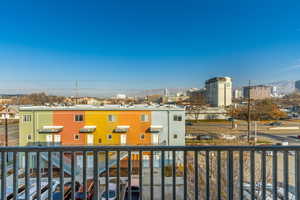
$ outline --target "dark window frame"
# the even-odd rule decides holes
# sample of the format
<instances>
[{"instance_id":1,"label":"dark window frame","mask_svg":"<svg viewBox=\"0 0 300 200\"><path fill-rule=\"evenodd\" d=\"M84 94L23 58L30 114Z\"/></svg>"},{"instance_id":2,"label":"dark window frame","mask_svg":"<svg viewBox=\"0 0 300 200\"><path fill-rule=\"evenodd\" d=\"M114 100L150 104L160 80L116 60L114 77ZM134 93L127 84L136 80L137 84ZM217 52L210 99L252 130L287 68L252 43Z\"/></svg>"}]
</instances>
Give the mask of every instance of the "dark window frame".
<instances>
[{"instance_id":1,"label":"dark window frame","mask_svg":"<svg viewBox=\"0 0 300 200\"><path fill-rule=\"evenodd\" d=\"M75 114L74 117L74 121L77 122L83 122L84 120L84 115L82 114Z\"/></svg>"}]
</instances>

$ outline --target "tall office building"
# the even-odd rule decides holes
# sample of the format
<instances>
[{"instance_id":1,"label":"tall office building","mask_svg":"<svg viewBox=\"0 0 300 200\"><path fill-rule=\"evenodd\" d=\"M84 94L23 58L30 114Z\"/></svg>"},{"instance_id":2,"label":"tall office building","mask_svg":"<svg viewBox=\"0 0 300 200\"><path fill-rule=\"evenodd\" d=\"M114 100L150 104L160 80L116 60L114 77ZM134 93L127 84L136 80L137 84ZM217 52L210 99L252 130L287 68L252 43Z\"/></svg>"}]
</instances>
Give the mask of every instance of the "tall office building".
<instances>
[{"instance_id":1,"label":"tall office building","mask_svg":"<svg viewBox=\"0 0 300 200\"><path fill-rule=\"evenodd\" d=\"M210 79L205 82L206 92L207 99L208 103L209 104L214 107L223 107L228 106L232 104L232 79L229 77L216 77L211 79Z\"/></svg>"},{"instance_id":2,"label":"tall office building","mask_svg":"<svg viewBox=\"0 0 300 200\"><path fill-rule=\"evenodd\" d=\"M244 97L247 98L251 97L251 99L258 100L264 99L271 98L271 95L272 87L263 85L258 85L256 86L251 86L250 88L248 87L244 87L243 92L244 90Z\"/></svg>"},{"instance_id":3,"label":"tall office building","mask_svg":"<svg viewBox=\"0 0 300 200\"><path fill-rule=\"evenodd\" d=\"M295 82L295 89L299 91L300 91L300 80L299 80Z\"/></svg>"}]
</instances>

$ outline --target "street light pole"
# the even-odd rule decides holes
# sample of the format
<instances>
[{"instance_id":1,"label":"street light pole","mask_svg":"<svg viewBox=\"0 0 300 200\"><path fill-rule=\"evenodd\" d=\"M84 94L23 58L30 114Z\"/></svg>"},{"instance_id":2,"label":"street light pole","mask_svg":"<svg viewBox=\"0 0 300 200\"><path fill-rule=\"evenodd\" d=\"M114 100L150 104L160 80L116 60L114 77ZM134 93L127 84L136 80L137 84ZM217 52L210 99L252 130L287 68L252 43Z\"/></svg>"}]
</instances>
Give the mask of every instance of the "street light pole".
<instances>
[{"instance_id":1,"label":"street light pole","mask_svg":"<svg viewBox=\"0 0 300 200\"><path fill-rule=\"evenodd\" d=\"M248 135L247 140L248 138L248 143L250 142L251 122L251 115L250 117L251 113L251 108L250 110L251 106L250 108L251 102L251 82L249 79L248 94Z\"/></svg>"}]
</instances>

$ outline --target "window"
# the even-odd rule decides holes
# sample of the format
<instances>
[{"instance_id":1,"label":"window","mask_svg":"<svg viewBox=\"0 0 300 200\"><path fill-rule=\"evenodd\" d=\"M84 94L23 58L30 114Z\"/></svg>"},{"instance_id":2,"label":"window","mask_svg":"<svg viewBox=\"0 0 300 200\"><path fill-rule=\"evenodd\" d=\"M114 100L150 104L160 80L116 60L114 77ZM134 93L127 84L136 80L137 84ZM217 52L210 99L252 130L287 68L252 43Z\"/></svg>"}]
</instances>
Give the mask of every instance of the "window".
<instances>
[{"instance_id":1,"label":"window","mask_svg":"<svg viewBox=\"0 0 300 200\"><path fill-rule=\"evenodd\" d=\"M176 121L182 121L182 116L180 115L174 115L173 120Z\"/></svg>"},{"instance_id":2,"label":"window","mask_svg":"<svg viewBox=\"0 0 300 200\"><path fill-rule=\"evenodd\" d=\"M28 135L27 139L30 140L32 139L32 136L30 135Z\"/></svg>"},{"instance_id":3,"label":"window","mask_svg":"<svg viewBox=\"0 0 300 200\"><path fill-rule=\"evenodd\" d=\"M142 114L141 117L141 121L144 122L148 122L149 120L149 116L146 114Z\"/></svg>"},{"instance_id":4,"label":"window","mask_svg":"<svg viewBox=\"0 0 300 200\"><path fill-rule=\"evenodd\" d=\"M108 136L107 134L107 139L110 140L112 139L112 135L110 133Z\"/></svg>"},{"instance_id":5,"label":"window","mask_svg":"<svg viewBox=\"0 0 300 200\"><path fill-rule=\"evenodd\" d=\"M178 137L177 133L176 135L175 133L173 137L175 138L173 139L175 139L179 138Z\"/></svg>"},{"instance_id":6,"label":"window","mask_svg":"<svg viewBox=\"0 0 300 200\"><path fill-rule=\"evenodd\" d=\"M79 115L75 115L75 120L76 122L80 122L84 121L84 118L82 114L77 114Z\"/></svg>"},{"instance_id":7,"label":"window","mask_svg":"<svg viewBox=\"0 0 300 200\"><path fill-rule=\"evenodd\" d=\"M79 140L80 139L80 135L79 134L75 134L74 136L74 140Z\"/></svg>"},{"instance_id":8,"label":"window","mask_svg":"<svg viewBox=\"0 0 300 200\"><path fill-rule=\"evenodd\" d=\"M102 139L100 137L98 140L99 145L100 144L102 143Z\"/></svg>"},{"instance_id":9,"label":"window","mask_svg":"<svg viewBox=\"0 0 300 200\"><path fill-rule=\"evenodd\" d=\"M108 115L108 121L113 122L117 121L116 120L116 116L114 115Z\"/></svg>"},{"instance_id":10,"label":"window","mask_svg":"<svg viewBox=\"0 0 300 200\"><path fill-rule=\"evenodd\" d=\"M31 115L23 115L23 122L31 122Z\"/></svg>"},{"instance_id":11,"label":"window","mask_svg":"<svg viewBox=\"0 0 300 200\"><path fill-rule=\"evenodd\" d=\"M145 136L144 134L141 134L140 137L141 140L144 140Z\"/></svg>"}]
</instances>

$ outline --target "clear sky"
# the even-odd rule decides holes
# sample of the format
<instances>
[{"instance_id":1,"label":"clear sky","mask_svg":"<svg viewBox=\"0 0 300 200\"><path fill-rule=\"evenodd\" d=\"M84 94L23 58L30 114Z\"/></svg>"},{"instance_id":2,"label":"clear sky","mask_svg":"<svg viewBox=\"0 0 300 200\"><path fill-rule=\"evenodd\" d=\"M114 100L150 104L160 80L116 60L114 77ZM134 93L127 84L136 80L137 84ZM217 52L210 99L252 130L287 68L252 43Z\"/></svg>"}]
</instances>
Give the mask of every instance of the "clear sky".
<instances>
[{"instance_id":1,"label":"clear sky","mask_svg":"<svg viewBox=\"0 0 300 200\"><path fill-rule=\"evenodd\" d=\"M262 83L280 80L289 80L300 79L300 1L264 0L243 1L239 0L209 0L205 1L175 0L119 0L94 1L64 0L39 0L14 1L1 1L0 12L0 66L1 72L0 91L12 91L16 88L27 90L42 88L65 91L74 87L74 81L79 79L80 87L88 89L101 89L105 90L177 87L201 87L206 79L216 76L232 76L235 86L245 85L249 79L257 83Z\"/></svg>"}]
</instances>

